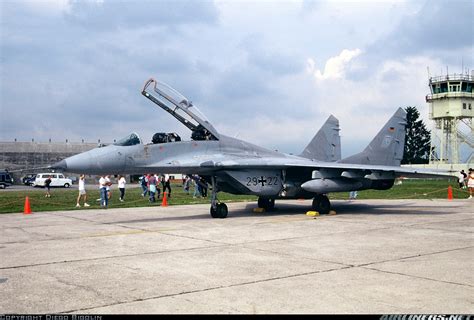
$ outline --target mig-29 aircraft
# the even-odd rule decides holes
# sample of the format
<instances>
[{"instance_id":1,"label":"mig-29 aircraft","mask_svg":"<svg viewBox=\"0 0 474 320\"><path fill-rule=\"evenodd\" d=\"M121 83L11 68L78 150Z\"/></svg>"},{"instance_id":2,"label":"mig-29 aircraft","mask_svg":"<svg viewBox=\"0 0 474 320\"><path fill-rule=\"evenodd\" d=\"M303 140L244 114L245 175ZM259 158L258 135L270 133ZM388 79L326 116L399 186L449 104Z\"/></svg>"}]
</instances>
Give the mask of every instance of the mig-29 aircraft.
<instances>
[{"instance_id":1,"label":"mig-29 aircraft","mask_svg":"<svg viewBox=\"0 0 474 320\"><path fill-rule=\"evenodd\" d=\"M170 173L197 174L204 178L212 187L210 215L214 218L227 218L228 207L217 199L218 192L222 191L234 194L249 194L258 196L258 206L267 210L274 209L275 199L313 199L312 208L322 214L328 213L332 207L326 193L370 189L385 190L392 187L396 177L452 177L448 172L434 171L400 167L400 162L403 156L405 136L406 114L400 107L363 151L342 160L338 120L331 115L308 145L299 156L286 154L266 149L244 141L220 134L192 102L177 91L166 84L151 79L146 82L142 92L144 96L166 111L191 130L191 141L181 141L180 137L173 133L155 133L151 143L144 144L135 132L111 145L103 146L65 159L51 166L52 169L60 169L69 172L91 174L121 174Z\"/></svg>"}]
</instances>

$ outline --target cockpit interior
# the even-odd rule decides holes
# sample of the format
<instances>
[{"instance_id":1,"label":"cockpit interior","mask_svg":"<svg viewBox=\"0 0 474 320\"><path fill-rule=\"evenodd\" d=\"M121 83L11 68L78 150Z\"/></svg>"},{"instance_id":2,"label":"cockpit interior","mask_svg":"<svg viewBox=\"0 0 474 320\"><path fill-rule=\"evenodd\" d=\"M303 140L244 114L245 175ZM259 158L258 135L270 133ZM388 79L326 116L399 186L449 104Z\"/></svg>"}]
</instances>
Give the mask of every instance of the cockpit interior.
<instances>
[{"instance_id":1,"label":"cockpit interior","mask_svg":"<svg viewBox=\"0 0 474 320\"><path fill-rule=\"evenodd\" d=\"M134 133L134 132L114 143L114 145L119 146L129 146L136 145L142 143L140 138L137 133Z\"/></svg>"}]
</instances>

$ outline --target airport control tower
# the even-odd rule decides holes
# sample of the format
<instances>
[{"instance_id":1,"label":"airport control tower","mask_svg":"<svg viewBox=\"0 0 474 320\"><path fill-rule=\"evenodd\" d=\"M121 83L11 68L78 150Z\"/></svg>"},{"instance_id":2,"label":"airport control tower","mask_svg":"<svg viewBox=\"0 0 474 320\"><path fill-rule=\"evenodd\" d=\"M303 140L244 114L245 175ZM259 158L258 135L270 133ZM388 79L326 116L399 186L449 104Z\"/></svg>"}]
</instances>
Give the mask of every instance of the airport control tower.
<instances>
[{"instance_id":1,"label":"airport control tower","mask_svg":"<svg viewBox=\"0 0 474 320\"><path fill-rule=\"evenodd\" d=\"M429 85L431 93L426 96L426 100L430 105L429 118L433 121L433 125L431 133L431 149L429 161L430 166L449 165L453 168L461 163L460 154L460 149L463 144L467 144L468 158L462 163L472 163L474 155L473 153L474 147L473 121L474 113L474 70L469 74L455 74L429 78Z\"/></svg>"}]
</instances>

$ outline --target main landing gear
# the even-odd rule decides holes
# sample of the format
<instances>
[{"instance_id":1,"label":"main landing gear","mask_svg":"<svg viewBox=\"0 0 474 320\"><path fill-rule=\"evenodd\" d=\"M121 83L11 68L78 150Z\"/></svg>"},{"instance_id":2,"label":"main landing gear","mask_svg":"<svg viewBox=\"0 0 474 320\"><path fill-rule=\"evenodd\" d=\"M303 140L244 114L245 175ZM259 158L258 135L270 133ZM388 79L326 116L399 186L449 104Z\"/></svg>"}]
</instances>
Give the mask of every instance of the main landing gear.
<instances>
[{"instance_id":1,"label":"main landing gear","mask_svg":"<svg viewBox=\"0 0 474 320\"><path fill-rule=\"evenodd\" d=\"M226 204L218 202L217 195L218 190L217 189L217 185L215 182L215 177L213 176L211 177L212 185L211 203L210 212L212 218L226 218L228 213L228 209Z\"/></svg>"},{"instance_id":2,"label":"main landing gear","mask_svg":"<svg viewBox=\"0 0 474 320\"><path fill-rule=\"evenodd\" d=\"M316 195L313 200L312 204L312 208L313 210L318 212L321 214L328 214L331 208L331 205L329 200L327 196L323 195Z\"/></svg>"},{"instance_id":3,"label":"main landing gear","mask_svg":"<svg viewBox=\"0 0 474 320\"><path fill-rule=\"evenodd\" d=\"M272 198L260 197L258 199L258 207L261 208L265 209L266 211L270 211L274 209L275 203L275 199Z\"/></svg>"}]
</instances>

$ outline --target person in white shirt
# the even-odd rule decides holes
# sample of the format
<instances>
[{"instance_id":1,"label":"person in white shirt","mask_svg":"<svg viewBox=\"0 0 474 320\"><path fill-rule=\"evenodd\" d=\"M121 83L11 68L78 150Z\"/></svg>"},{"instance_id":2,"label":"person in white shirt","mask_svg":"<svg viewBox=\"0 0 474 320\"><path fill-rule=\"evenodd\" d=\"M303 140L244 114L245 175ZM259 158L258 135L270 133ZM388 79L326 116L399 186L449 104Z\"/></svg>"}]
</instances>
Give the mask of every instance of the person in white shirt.
<instances>
[{"instance_id":1,"label":"person in white shirt","mask_svg":"<svg viewBox=\"0 0 474 320\"><path fill-rule=\"evenodd\" d=\"M460 188L464 188L464 189L466 188L465 184L465 180L467 175L465 174L464 170L461 170L458 175L458 180L459 186Z\"/></svg>"},{"instance_id":2,"label":"person in white shirt","mask_svg":"<svg viewBox=\"0 0 474 320\"><path fill-rule=\"evenodd\" d=\"M358 192L356 191L350 191L349 196L349 200L356 200L357 196L358 196Z\"/></svg>"},{"instance_id":3,"label":"person in white shirt","mask_svg":"<svg viewBox=\"0 0 474 320\"><path fill-rule=\"evenodd\" d=\"M106 179L104 176L100 176L102 177L99 180L99 185L100 193L101 199L100 197L101 205L102 207L106 208L108 204L107 187L106 189L107 185Z\"/></svg>"},{"instance_id":4,"label":"person in white shirt","mask_svg":"<svg viewBox=\"0 0 474 320\"><path fill-rule=\"evenodd\" d=\"M120 191L120 197L119 199L122 203L124 200L125 188L126 180L124 176L120 176L120 177L118 181L118 187Z\"/></svg>"},{"instance_id":5,"label":"person in white shirt","mask_svg":"<svg viewBox=\"0 0 474 320\"><path fill-rule=\"evenodd\" d=\"M168 192L167 194L169 199L171 197L171 193L170 180L169 174L165 174L164 176L164 180L163 193L167 190L168 190Z\"/></svg>"},{"instance_id":6,"label":"person in white shirt","mask_svg":"<svg viewBox=\"0 0 474 320\"><path fill-rule=\"evenodd\" d=\"M85 188L85 178L84 174L82 174L79 179L79 194L77 198L77 202L76 207L80 207L80 201L81 197L83 197L84 205L84 207L88 207L90 206L87 202L87 196Z\"/></svg>"},{"instance_id":7,"label":"person in white shirt","mask_svg":"<svg viewBox=\"0 0 474 320\"><path fill-rule=\"evenodd\" d=\"M468 183L469 192L470 194L469 199L471 199L473 198L474 190L474 170L471 168L469 168Z\"/></svg>"},{"instance_id":8,"label":"person in white shirt","mask_svg":"<svg viewBox=\"0 0 474 320\"><path fill-rule=\"evenodd\" d=\"M155 174L153 176L155 180L156 190L154 191L157 197L157 199L160 199L161 188L160 190L159 186L160 182L160 178L159 175ZM163 182L162 184L164 185Z\"/></svg>"},{"instance_id":9,"label":"person in white shirt","mask_svg":"<svg viewBox=\"0 0 474 320\"><path fill-rule=\"evenodd\" d=\"M110 178L110 176L108 175L105 176L106 183L106 187L107 199L110 200L111 198L111 192L110 187L112 184Z\"/></svg>"}]
</instances>

